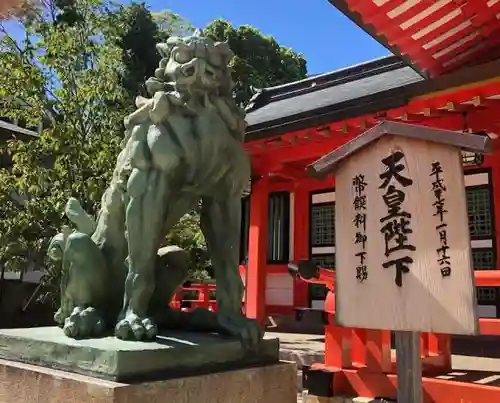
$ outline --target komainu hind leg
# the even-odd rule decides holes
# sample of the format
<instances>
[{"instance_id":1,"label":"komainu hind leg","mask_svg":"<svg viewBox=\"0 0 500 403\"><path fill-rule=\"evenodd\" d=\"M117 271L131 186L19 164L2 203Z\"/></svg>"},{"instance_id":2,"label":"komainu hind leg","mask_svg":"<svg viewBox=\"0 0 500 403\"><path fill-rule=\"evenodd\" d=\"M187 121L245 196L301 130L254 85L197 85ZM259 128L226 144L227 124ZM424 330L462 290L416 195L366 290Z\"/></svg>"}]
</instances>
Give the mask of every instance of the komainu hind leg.
<instances>
[{"instance_id":1,"label":"komainu hind leg","mask_svg":"<svg viewBox=\"0 0 500 403\"><path fill-rule=\"evenodd\" d=\"M150 302L149 311L158 325L161 326L165 324L166 320L164 313L168 308L173 296L186 280L189 272L189 253L181 248L172 245L164 247L158 250L155 273L156 283L154 292Z\"/></svg>"},{"instance_id":2,"label":"komainu hind leg","mask_svg":"<svg viewBox=\"0 0 500 403\"><path fill-rule=\"evenodd\" d=\"M189 272L190 257L188 252L175 245L171 245L158 249L157 254L155 272L155 288L150 303L149 309L158 325L162 325L167 321L164 314L175 293L187 279ZM181 193L173 193L169 200L165 200L166 214L162 234L168 234L172 228L176 225L185 213L191 210L194 205L198 202L197 198Z\"/></svg>"},{"instance_id":3,"label":"komainu hind leg","mask_svg":"<svg viewBox=\"0 0 500 403\"><path fill-rule=\"evenodd\" d=\"M250 348L258 344L264 335L263 329L257 321L245 317L242 313L243 284L239 271L239 245L241 218L241 199L239 194L225 194L221 192L222 197L204 197L201 218L201 227L206 239L209 252L217 283L218 322L219 332L229 334L240 338L242 342L246 347Z\"/></svg>"},{"instance_id":4,"label":"komainu hind leg","mask_svg":"<svg viewBox=\"0 0 500 403\"><path fill-rule=\"evenodd\" d=\"M175 292L180 288L187 278L189 270L190 258L189 253L176 246L168 246L158 250L158 255L156 281L156 287L151 302L151 307L152 317L161 329L170 329L205 332L217 332L219 328L216 313L204 308L197 308L191 311L186 312L169 306Z\"/></svg>"}]
</instances>

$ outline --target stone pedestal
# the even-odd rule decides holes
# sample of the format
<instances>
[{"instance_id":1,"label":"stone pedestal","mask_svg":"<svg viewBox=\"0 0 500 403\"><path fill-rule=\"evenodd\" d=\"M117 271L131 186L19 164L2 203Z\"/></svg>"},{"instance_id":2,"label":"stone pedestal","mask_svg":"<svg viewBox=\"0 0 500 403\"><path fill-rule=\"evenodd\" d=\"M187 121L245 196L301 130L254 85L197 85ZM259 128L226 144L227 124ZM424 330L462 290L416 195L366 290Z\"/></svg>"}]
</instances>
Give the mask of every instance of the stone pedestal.
<instances>
[{"instance_id":1,"label":"stone pedestal","mask_svg":"<svg viewBox=\"0 0 500 403\"><path fill-rule=\"evenodd\" d=\"M159 337L154 343L124 342L113 337L90 340L75 340L64 337L59 328L0 329L0 403L168 403L296 403L297 377L295 364L279 362L279 343L277 339L263 341L257 350L251 352L245 351L237 340L224 338L212 334L169 333Z\"/></svg>"},{"instance_id":2,"label":"stone pedestal","mask_svg":"<svg viewBox=\"0 0 500 403\"><path fill-rule=\"evenodd\" d=\"M282 363L260 367L250 368L183 378L134 384L114 382L63 371L10 361L0 360L0 403L170 403L296 403L296 372L294 364Z\"/></svg>"},{"instance_id":3,"label":"stone pedestal","mask_svg":"<svg viewBox=\"0 0 500 403\"><path fill-rule=\"evenodd\" d=\"M303 403L397 403L388 400L376 398L356 397L345 397L341 396L333 397L322 397L310 395L306 395L303 399Z\"/></svg>"}]
</instances>

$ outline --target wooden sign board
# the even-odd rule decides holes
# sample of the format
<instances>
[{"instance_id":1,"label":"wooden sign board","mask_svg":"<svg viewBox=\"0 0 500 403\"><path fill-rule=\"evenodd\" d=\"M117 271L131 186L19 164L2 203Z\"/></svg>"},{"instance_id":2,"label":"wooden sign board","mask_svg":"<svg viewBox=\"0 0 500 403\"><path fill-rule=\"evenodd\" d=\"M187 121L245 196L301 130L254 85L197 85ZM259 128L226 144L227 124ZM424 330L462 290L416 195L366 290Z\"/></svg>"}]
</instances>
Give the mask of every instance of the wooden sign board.
<instances>
[{"instance_id":1,"label":"wooden sign board","mask_svg":"<svg viewBox=\"0 0 500 403\"><path fill-rule=\"evenodd\" d=\"M350 327L472 335L478 333L478 324L463 171L460 148L448 144L408 137L386 134L342 159L336 170L336 299L337 319L340 325Z\"/></svg>"}]
</instances>

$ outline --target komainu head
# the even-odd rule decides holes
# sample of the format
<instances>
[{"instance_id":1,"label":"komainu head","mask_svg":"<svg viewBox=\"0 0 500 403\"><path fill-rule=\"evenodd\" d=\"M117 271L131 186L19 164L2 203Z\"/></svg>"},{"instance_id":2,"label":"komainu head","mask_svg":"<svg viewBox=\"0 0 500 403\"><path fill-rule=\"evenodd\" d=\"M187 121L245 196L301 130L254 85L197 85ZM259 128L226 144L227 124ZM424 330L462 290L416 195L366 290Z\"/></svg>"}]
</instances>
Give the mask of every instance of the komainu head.
<instances>
[{"instance_id":1,"label":"komainu head","mask_svg":"<svg viewBox=\"0 0 500 403\"><path fill-rule=\"evenodd\" d=\"M155 77L147 81L148 92L152 95L157 91L174 87L179 93L195 95L211 94L221 96L231 96L233 85L228 64L233 55L227 43L214 41L210 38L204 37L202 32L198 30L190 37L171 37L164 43L157 44L157 48L162 58L159 65L155 72Z\"/></svg>"}]
</instances>

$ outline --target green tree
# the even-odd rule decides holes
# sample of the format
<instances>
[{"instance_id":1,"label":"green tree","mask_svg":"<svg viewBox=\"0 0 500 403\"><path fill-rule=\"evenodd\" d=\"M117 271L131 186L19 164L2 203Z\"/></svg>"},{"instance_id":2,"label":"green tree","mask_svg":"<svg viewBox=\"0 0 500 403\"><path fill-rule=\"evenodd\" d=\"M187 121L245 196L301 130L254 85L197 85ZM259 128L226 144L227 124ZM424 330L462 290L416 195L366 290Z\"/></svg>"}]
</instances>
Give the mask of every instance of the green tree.
<instances>
[{"instance_id":1,"label":"green tree","mask_svg":"<svg viewBox=\"0 0 500 403\"><path fill-rule=\"evenodd\" d=\"M200 280L205 281L213 278L213 272L208 257L205 239L200 229L200 221L199 208L194 210L183 216L179 222L170 232L166 237L166 243L170 245L176 245L190 252L191 263L190 268L190 279Z\"/></svg>"},{"instance_id":2,"label":"green tree","mask_svg":"<svg viewBox=\"0 0 500 403\"><path fill-rule=\"evenodd\" d=\"M117 44L123 49L123 60L125 67L123 78L123 84L128 93L132 103L137 95L147 96L144 82L153 75L161 59L156 49L156 44L165 41L172 35L185 35L193 30L190 24L180 16L168 10L157 12L150 12L144 3L133 3L121 7L118 18L122 20L124 29Z\"/></svg>"},{"instance_id":3,"label":"green tree","mask_svg":"<svg viewBox=\"0 0 500 403\"><path fill-rule=\"evenodd\" d=\"M222 20L213 20L204 30L205 34L218 41L227 41L235 55L231 62L235 84L235 96L238 103L246 105L253 95L253 88L262 88L284 84L305 78L307 74L306 61L304 57L291 49L280 45L273 37L264 35L259 31L251 26L245 25L235 28L229 22Z\"/></svg>"},{"instance_id":4,"label":"green tree","mask_svg":"<svg viewBox=\"0 0 500 403\"><path fill-rule=\"evenodd\" d=\"M61 213L69 196L77 197L90 214L94 214L113 169L122 134L121 122L126 112L122 107L126 95L119 80L123 72L121 49L115 45L118 34L122 28L119 19L113 17L111 6L100 0L75 0L72 7L81 18L74 19L69 23L60 19L61 11L53 1L47 1L41 11L24 23L25 37L22 41L15 41L4 28L0 44L0 116L16 118L33 127L43 120L49 123L36 141L11 140L1 150L12 157L12 167L0 170L0 253L8 269L21 270L33 261L43 264L48 241L66 222Z\"/></svg>"},{"instance_id":5,"label":"green tree","mask_svg":"<svg viewBox=\"0 0 500 403\"><path fill-rule=\"evenodd\" d=\"M155 46L158 41L159 33L157 25L154 21L150 11L145 7L144 3L134 3L120 8L119 17L123 22L123 30L116 44L123 50L123 62L125 67L122 82L129 96L131 104L137 95L146 95L144 84L145 80L154 74L154 70L157 68L160 58Z\"/></svg>"},{"instance_id":6,"label":"green tree","mask_svg":"<svg viewBox=\"0 0 500 403\"><path fill-rule=\"evenodd\" d=\"M159 42L164 42L171 36L186 36L194 32L194 28L191 23L181 16L169 10L163 10L158 12L152 12L151 14L153 19L157 26L158 30L158 38L157 36Z\"/></svg>"}]
</instances>

